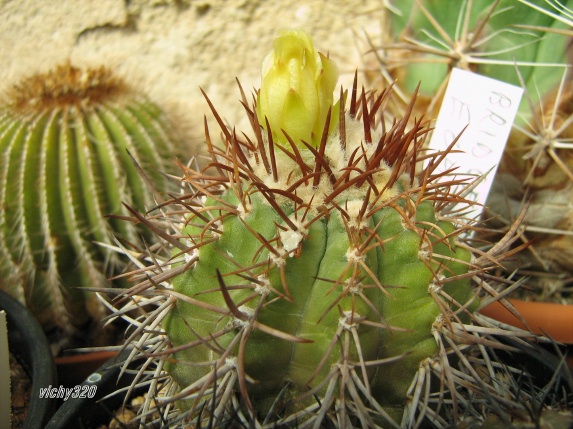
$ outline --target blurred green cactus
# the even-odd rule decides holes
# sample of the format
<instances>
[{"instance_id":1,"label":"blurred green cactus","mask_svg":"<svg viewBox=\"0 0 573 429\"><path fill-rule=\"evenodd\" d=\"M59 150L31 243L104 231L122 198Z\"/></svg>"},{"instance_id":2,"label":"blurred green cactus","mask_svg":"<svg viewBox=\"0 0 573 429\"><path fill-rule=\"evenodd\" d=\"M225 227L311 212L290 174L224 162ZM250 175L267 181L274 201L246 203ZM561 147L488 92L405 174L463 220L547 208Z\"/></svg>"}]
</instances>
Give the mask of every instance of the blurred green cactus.
<instances>
[{"instance_id":1,"label":"blurred green cactus","mask_svg":"<svg viewBox=\"0 0 573 429\"><path fill-rule=\"evenodd\" d=\"M406 0L392 3L392 11L388 10L385 37L376 50L385 82L393 82L403 98L395 110L401 112L419 83L424 102L418 112L437 116L450 72L454 66L525 88L524 95L489 197L487 217L493 219L492 228L505 229L524 209L526 200L528 208L524 221L527 225L527 238L533 241L528 252L523 252L516 267L526 270L531 279L519 295L523 298L572 303L570 281L573 270L572 210L573 204L573 160L571 95L573 91L571 72L573 25L573 0L466 0L453 2L446 0Z\"/></svg>"},{"instance_id":2,"label":"blurred green cactus","mask_svg":"<svg viewBox=\"0 0 573 429\"><path fill-rule=\"evenodd\" d=\"M407 0L393 3L392 13L389 11L388 40L378 47L382 68L392 77L397 79L397 85L411 94L420 84L420 93L439 102L452 68L456 67L472 71L509 83L525 87L530 101L535 102L558 84L564 71L567 60L568 40L558 32L567 26L559 19L560 11L567 10L562 3L550 14L542 13L537 9L550 9L549 0L467 0L456 2L444 0ZM525 100L520 111L526 115L529 107Z\"/></svg>"},{"instance_id":3,"label":"blurred green cactus","mask_svg":"<svg viewBox=\"0 0 573 429\"><path fill-rule=\"evenodd\" d=\"M159 108L104 68L82 69L66 64L45 73L25 78L8 91L0 108L0 202L0 257L1 287L27 305L46 327L55 326L68 333L91 318L100 319L104 314L102 305L94 293L85 293L84 287L100 288L110 286L107 277L117 273L125 264L110 247L115 245L113 236L135 243L139 242L140 229L133 224L106 215L123 216L129 215L122 202L144 210L154 205L151 193L137 166L141 166L158 188L165 182L162 171L167 171L169 159L174 153L173 140L165 117Z\"/></svg>"}]
</instances>

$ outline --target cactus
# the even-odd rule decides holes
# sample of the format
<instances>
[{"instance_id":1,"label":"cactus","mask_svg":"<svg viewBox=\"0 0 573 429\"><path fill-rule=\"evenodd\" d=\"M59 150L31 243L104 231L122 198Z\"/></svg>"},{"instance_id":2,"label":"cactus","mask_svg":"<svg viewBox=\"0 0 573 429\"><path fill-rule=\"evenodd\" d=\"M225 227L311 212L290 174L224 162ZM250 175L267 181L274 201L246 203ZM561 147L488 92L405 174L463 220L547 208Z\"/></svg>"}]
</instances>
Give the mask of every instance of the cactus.
<instances>
[{"instance_id":1,"label":"cactus","mask_svg":"<svg viewBox=\"0 0 573 429\"><path fill-rule=\"evenodd\" d=\"M529 273L538 272L529 283L530 287L541 292L539 298L571 303L569 279L573 270L571 263L571 198L573 187L573 167L571 162L570 123L572 119L570 106L571 76L568 70L573 20L573 2L550 0L470 0L457 2L416 0L401 2L389 13L388 40L379 47L378 55L383 73L388 81L396 78L398 89L406 101L419 82L425 101L422 108L434 115L439 107L449 72L455 66L524 87L525 93L487 204L489 209L488 216L497 218L491 226L506 230L524 208L524 201L528 201L528 209L524 219L527 226L526 240L534 240L528 252L523 252L515 268L524 267Z\"/></svg>"},{"instance_id":2,"label":"cactus","mask_svg":"<svg viewBox=\"0 0 573 429\"><path fill-rule=\"evenodd\" d=\"M161 215L136 215L167 244L136 272L143 279L124 294L126 304L109 307L134 325L125 347L130 351L126 364L142 358L133 386L149 386L149 393L140 413L140 425L225 427L234 423L248 427L415 427L432 422L437 428L480 423L493 414L503 424L529 419L526 407L540 398L515 380L518 371L498 362L495 348L508 348L500 339L529 338L526 331L502 327L476 312L484 304L503 297L505 282L489 273L502 262L516 236L517 226L501 241L487 249L476 250L462 236L471 229L457 214L448 214L447 205L464 200L449 189L461 180L436 182L443 176L434 172L445 153L422 155L421 148L429 128L426 121L409 117L415 101L411 102L403 118L386 118L385 106L393 95L390 88L379 94L357 90L357 79L350 94L341 90L339 103L308 109L308 103L286 101L325 98L332 86L316 84L327 72L331 80L334 67L328 58L316 55L303 30L284 30L264 63L262 88L251 105L242 92L242 101L254 132L241 140L224 122L207 98L223 137L223 148L213 143L207 126L206 135L212 161L204 170L184 169L183 192L163 207ZM269 126L273 112L255 100L278 96L266 105L286 116L325 118L319 138L297 126L283 131ZM286 63L291 74L277 79L264 79L275 69L283 70ZM416 169L423 157L428 163L420 172Z\"/></svg>"},{"instance_id":3,"label":"cactus","mask_svg":"<svg viewBox=\"0 0 573 429\"><path fill-rule=\"evenodd\" d=\"M563 65L567 49L567 40L558 33L564 25L560 20L547 14L541 13L523 0L467 0L453 3L441 0L433 1L416 0L399 2L389 14L388 41L377 47L379 60L385 75L390 81L395 79L407 98L419 84L420 94L427 98L432 108L439 105L451 69L455 67L469 70L516 85L524 85L532 102L537 102L539 96L554 88L558 83L564 69ZM523 102L520 111L526 116L529 110L527 103ZM532 0L537 5L544 5L546 0Z\"/></svg>"},{"instance_id":4,"label":"cactus","mask_svg":"<svg viewBox=\"0 0 573 429\"><path fill-rule=\"evenodd\" d=\"M164 183L162 171L166 171L168 155L173 154L173 140L164 115L157 106L136 92L105 68L78 68L66 63L46 73L23 79L6 92L0 111L0 197L2 209L0 213L0 287L27 305L47 330L57 327L68 335L91 319L98 320L105 315L104 307L93 293L86 293L83 288L109 288L107 277L117 273L125 263L111 247L117 247L113 235L134 244L140 242L141 231L134 224L105 216L123 217L130 213L122 206L122 201L143 210L154 205L148 186L138 171L138 164L158 187Z\"/></svg>"},{"instance_id":5,"label":"cactus","mask_svg":"<svg viewBox=\"0 0 573 429\"><path fill-rule=\"evenodd\" d=\"M568 279L573 271L571 247L571 198L573 190L573 168L571 146L573 116L571 109L572 92L571 73L568 69L559 74L560 80L539 93L538 102L528 94L529 113L526 123L516 128L512 135L500 166L498 199L492 200L492 209L497 213L515 213L521 206L520 201L526 196L531 200L526 220L529 225L528 237L536 242L524 263L532 271L538 271L540 275L533 277L537 281L532 285L538 293L536 298L571 304L571 290ZM562 43L569 43L573 34L573 2L561 2L549 1L542 4L524 0L520 1L536 12L555 20L551 27L542 29L553 39L559 37ZM570 58L553 49L545 49L546 55L553 55L569 65Z\"/></svg>"}]
</instances>

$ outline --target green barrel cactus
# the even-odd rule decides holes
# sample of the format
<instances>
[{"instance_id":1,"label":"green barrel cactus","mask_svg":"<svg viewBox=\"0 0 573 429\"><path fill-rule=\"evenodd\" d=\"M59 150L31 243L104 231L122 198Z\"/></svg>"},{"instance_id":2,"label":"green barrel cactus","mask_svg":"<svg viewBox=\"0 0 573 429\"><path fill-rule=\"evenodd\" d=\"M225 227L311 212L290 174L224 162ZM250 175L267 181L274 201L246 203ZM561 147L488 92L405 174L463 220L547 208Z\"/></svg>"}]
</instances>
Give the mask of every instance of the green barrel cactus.
<instances>
[{"instance_id":1,"label":"green barrel cactus","mask_svg":"<svg viewBox=\"0 0 573 429\"><path fill-rule=\"evenodd\" d=\"M406 0L397 2L388 14L388 24L385 28L385 40L376 51L387 82L395 82L406 102L417 87L426 102L419 111L437 115L448 79L449 72L456 67L523 87L524 95L487 203L490 228L503 229L524 210L524 200L528 207L524 222L527 226L527 237L533 243L528 252L523 252L516 267L527 267L529 289L540 293L525 292L522 297L571 303L567 280L573 272L573 253L571 213L573 189L573 163L570 125L573 120L571 105L571 38L573 34L573 0L474 0L453 2L446 0Z\"/></svg>"},{"instance_id":2,"label":"green barrel cactus","mask_svg":"<svg viewBox=\"0 0 573 429\"><path fill-rule=\"evenodd\" d=\"M387 118L384 110L392 95L390 89L378 94L356 91L342 92L338 104L331 97L338 77L335 64L318 53L303 30L283 30L275 40L273 51L264 62L262 86L251 105L243 94L243 102L254 132L241 138L212 110L222 132L224 147L217 146L206 132L212 162L202 171L186 168L182 184L186 190L164 206L161 215L138 216L166 242L165 251L150 255L150 265L142 263L138 273L145 276L125 294L128 302L117 308L116 317L124 317L134 325L126 346L131 353L126 363L143 360L133 386L149 386L149 393L140 414L140 424L167 427L414 427L432 422L438 427L456 427L464 421L482 423L490 414L507 424L526 416L527 404L535 394L512 383L513 370L496 362L495 347L505 348L498 337L527 337L528 332L501 328L477 312L482 303L498 297L502 283L488 271L499 266L516 230L496 246L478 251L460 236L469 230L459 216L448 216L446 205L464 200L450 191L452 183L433 173L445 154L424 154L421 150L429 124L416 118ZM424 159L427 167L417 169Z\"/></svg>"},{"instance_id":3,"label":"green barrel cactus","mask_svg":"<svg viewBox=\"0 0 573 429\"><path fill-rule=\"evenodd\" d=\"M406 98L418 87L418 93L428 99L430 106L439 106L451 70L455 67L474 72L525 88L527 93L526 99L535 103L558 84L565 70L568 41L561 33L567 26L562 19L568 15L567 2L555 2L551 0L476 0L453 2L446 0L406 0L396 3L388 14L388 24L385 30L386 41L378 47L378 56L388 81L396 81L397 86L406 94ZM524 99L520 108L521 113L526 116L530 113L528 102Z\"/></svg>"},{"instance_id":4,"label":"green barrel cactus","mask_svg":"<svg viewBox=\"0 0 573 429\"><path fill-rule=\"evenodd\" d=\"M105 68L82 69L66 64L45 73L26 78L6 92L0 111L0 257L1 287L27 305L45 326L47 330L54 326L68 333L93 318L98 320L105 315L104 308L94 293L86 293L83 288L109 288L108 276L118 274L125 261L118 257L114 237L134 244L140 242L141 230L132 223L119 219L130 215L122 203L144 210L155 205L149 187L138 169L145 168L147 177L160 189L165 180L162 172L168 170L168 158L174 154L174 138L165 116L156 105L136 92Z\"/></svg>"}]
</instances>

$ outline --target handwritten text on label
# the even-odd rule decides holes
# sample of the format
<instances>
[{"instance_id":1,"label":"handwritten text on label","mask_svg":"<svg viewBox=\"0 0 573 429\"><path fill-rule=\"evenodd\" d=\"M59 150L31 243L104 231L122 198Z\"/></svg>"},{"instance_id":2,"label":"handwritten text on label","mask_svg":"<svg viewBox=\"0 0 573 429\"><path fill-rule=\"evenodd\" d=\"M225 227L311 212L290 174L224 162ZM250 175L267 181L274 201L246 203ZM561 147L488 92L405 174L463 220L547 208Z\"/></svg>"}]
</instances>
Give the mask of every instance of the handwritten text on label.
<instances>
[{"instance_id":1,"label":"handwritten text on label","mask_svg":"<svg viewBox=\"0 0 573 429\"><path fill-rule=\"evenodd\" d=\"M484 205L490 189L517 111L523 92L522 88L480 75L459 69L453 69L430 142L430 149L439 151L444 150L462 133L454 148L458 153L449 153L437 172L457 167L455 173L485 176L466 198ZM471 211L469 217L478 217L482 211L478 205Z\"/></svg>"}]
</instances>

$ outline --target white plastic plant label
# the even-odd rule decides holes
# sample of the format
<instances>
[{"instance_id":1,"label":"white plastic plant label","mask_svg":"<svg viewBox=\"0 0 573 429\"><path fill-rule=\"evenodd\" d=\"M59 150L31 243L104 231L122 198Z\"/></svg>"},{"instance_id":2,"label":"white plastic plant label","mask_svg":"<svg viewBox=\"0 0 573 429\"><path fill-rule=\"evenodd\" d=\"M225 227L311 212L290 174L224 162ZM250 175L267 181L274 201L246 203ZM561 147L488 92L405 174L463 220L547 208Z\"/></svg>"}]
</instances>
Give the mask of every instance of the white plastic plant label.
<instances>
[{"instance_id":1,"label":"white plastic plant label","mask_svg":"<svg viewBox=\"0 0 573 429\"><path fill-rule=\"evenodd\" d=\"M454 174L470 174L482 178L464 198L484 205L489 192L523 94L523 88L460 69L453 69L430 141L429 149L439 151L448 149L457 136L461 134L453 149L457 153L449 153L438 168L437 173L456 167ZM481 205L474 205L467 214L470 218L478 218L482 211Z\"/></svg>"}]
</instances>

